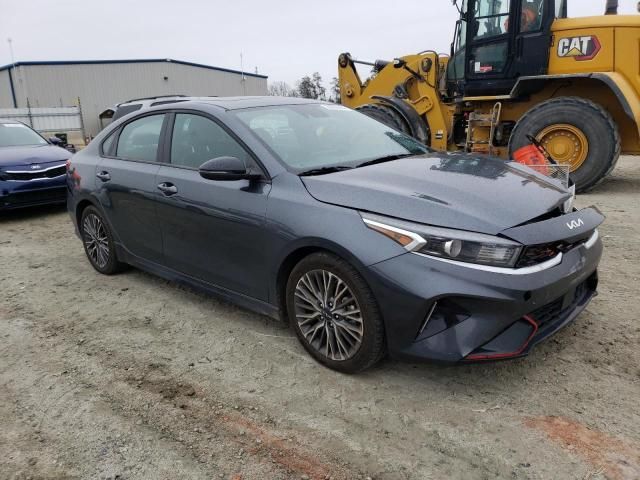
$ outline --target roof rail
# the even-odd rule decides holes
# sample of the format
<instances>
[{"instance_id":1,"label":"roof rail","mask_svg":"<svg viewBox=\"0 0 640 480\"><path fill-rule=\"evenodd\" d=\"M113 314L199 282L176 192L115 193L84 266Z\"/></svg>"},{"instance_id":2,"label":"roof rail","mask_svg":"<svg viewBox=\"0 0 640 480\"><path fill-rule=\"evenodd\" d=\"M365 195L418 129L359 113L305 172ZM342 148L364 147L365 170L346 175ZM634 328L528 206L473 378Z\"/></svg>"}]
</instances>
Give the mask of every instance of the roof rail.
<instances>
[{"instance_id":1,"label":"roof rail","mask_svg":"<svg viewBox=\"0 0 640 480\"><path fill-rule=\"evenodd\" d=\"M187 95L177 94L170 94L168 95L163 95L144 97L131 99L120 103L116 105L119 106L123 104L139 101L150 100L151 100L163 98L176 97L187 97Z\"/></svg>"}]
</instances>

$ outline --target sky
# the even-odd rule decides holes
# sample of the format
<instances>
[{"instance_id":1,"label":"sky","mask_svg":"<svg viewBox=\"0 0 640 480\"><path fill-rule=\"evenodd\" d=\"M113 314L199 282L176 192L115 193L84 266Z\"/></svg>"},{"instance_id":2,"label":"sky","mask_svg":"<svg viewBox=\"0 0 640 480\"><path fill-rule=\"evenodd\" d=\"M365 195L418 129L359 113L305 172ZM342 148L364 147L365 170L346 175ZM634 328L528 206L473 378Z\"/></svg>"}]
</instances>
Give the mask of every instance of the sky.
<instances>
[{"instance_id":1,"label":"sky","mask_svg":"<svg viewBox=\"0 0 640 480\"><path fill-rule=\"evenodd\" d=\"M240 70L240 56L242 52L244 70L268 75L270 81L284 81L293 86L298 78L319 71L327 85L337 73L337 57L342 52L348 51L356 58L365 60L388 59L429 49L449 52L457 13L450 0L413 0L393 1L371 0L324 0L316 4L298 0L65 0L0 0L0 65L12 63L8 39L12 40L15 61L169 58ZM605 0L569 0L569 16L599 15L604 11ZM637 13L637 0L620 0L620 13Z\"/></svg>"}]
</instances>

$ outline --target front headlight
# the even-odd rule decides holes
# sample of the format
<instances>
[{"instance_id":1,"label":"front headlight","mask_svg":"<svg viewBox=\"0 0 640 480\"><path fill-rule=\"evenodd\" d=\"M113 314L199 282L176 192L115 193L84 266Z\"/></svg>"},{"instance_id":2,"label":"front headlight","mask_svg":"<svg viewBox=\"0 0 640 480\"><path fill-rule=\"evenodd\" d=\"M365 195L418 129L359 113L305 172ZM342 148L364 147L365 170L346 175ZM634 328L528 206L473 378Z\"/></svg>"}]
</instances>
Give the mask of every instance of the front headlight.
<instances>
[{"instance_id":1,"label":"front headlight","mask_svg":"<svg viewBox=\"0 0 640 480\"><path fill-rule=\"evenodd\" d=\"M522 244L505 239L489 235L424 225L368 213L361 212L364 223L371 229L381 233L402 246L408 251L455 261L498 267L514 267L521 252Z\"/></svg>"}]
</instances>

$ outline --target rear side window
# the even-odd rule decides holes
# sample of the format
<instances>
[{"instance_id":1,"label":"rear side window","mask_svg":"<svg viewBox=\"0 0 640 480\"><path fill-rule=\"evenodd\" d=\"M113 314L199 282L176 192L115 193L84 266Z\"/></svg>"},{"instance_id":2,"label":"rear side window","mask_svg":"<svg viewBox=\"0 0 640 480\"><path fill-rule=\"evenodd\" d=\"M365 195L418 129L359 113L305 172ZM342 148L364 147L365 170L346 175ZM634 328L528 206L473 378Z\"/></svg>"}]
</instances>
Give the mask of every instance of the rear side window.
<instances>
[{"instance_id":1,"label":"rear side window","mask_svg":"<svg viewBox=\"0 0 640 480\"><path fill-rule=\"evenodd\" d=\"M203 116L176 113L171 146L171 164L193 168L197 168L207 161L211 159L223 156L231 156L243 159L248 165L251 161L245 149L226 132L223 128L213 121Z\"/></svg>"},{"instance_id":2,"label":"rear side window","mask_svg":"<svg viewBox=\"0 0 640 480\"><path fill-rule=\"evenodd\" d=\"M165 115L157 115L147 116L131 122L124 127L121 132L118 141L116 156L122 158L141 161L156 162L162 127Z\"/></svg>"},{"instance_id":3,"label":"rear side window","mask_svg":"<svg viewBox=\"0 0 640 480\"><path fill-rule=\"evenodd\" d=\"M116 135L115 136L115 132L110 134L107 138L102 144L102 154L108 156L112 155L113 153L113 146Z\"/></svg>"}]
</instances>

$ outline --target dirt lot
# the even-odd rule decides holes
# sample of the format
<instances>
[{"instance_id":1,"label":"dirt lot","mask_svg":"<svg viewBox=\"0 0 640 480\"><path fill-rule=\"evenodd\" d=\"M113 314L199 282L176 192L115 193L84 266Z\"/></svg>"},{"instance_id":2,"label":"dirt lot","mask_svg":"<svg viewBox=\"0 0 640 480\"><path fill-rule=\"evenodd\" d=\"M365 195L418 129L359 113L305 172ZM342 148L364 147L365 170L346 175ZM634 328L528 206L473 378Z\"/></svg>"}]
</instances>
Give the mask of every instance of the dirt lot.
<instances>
[{"instance_id":1,"label":"dirt lot","mask_svg":"<svg viewBox=\"0 0 640 480\"><path fill-rule=\"evenodd\" d=\"M113 277L100 276L89 265L64 209L50 209L4 214L0 222L0 479L46 478L175 479L440 479L449 478L640 479L640 263L640 161L623 159L612 177L591 194L579 197L579 206L595 204L609 217L601 232L607 250L601 266L600 294L572 326L536 349L528 359L498 364L458 367L403 364L387 360L373 370L357 376L340 375L315 364L281 324L135 270Z\"/></svg>"}]
</instances>

